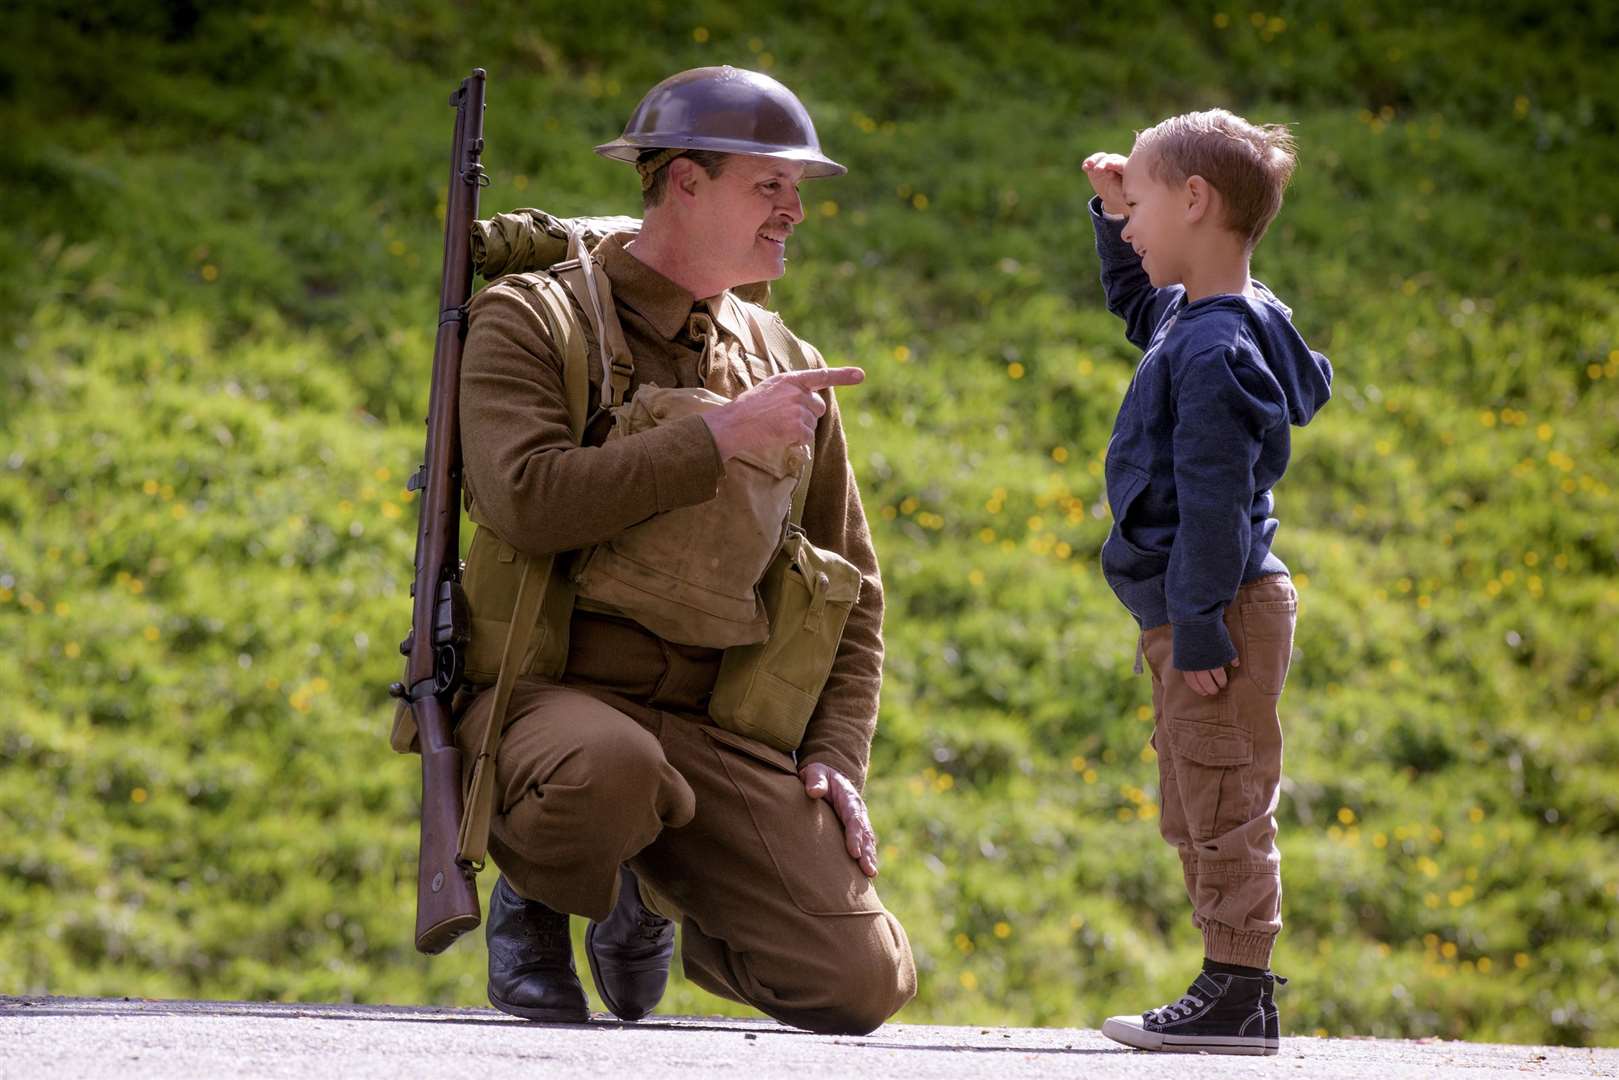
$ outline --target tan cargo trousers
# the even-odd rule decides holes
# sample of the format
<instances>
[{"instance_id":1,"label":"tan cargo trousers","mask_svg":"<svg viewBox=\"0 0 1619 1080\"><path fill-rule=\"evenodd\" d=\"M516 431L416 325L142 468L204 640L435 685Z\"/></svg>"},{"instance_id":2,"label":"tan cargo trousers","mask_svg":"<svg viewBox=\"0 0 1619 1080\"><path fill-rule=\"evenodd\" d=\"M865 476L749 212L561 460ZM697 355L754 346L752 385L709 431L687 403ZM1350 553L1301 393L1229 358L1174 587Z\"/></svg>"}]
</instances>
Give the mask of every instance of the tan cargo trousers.
<instances>
[{"instance_id":1,"label":"tan cargo trousers","mask_svg":"<svg viewBox=\"0 0 1619 1080\"><path fill-rule=\"evenodd\" d=\"M1228 685L1212 698L1196 694L1172 664L1172 628L1167 624L1146 631L1142 643L1152 672L1155 721L1152 743L1158 755L1162 806L1159 832L1179 852L1195 924L1203 935L1207 957L1217 961L1266 968L1280 927L1280 857L1275 840L1283 751L1278 704L1290 663L1298 597L1287 574L1264 576L1240 588L1224 619L1238 654L1239 666L1227 669Z\"/></svg>"},{"instance_id":2,"label":"tan cargo trousers","mask_svg":"<svg viewBox=\"0 0 1619 1080\"><path fill-rule=\"evenodd\" d=\"M717 675L717 652L671 645L624 620L580 614L574 619L568 669L561 685L525 678L516 684L498 756L490 854L518 893L561 911L604 920L617 902L619 864L627 863L641 881L643 899L680 924L685 976L711 993L748 1004L785 1023L819 1032L866 1033L879 1026L915 995L917 977L907 935L845 849L843 828L827 801L808 798L792 757L711 725L700 708ZM486 691L471 703L456 733L463 754L477 745L488 722L493 696Z\"/></svg>"}]
</instances>

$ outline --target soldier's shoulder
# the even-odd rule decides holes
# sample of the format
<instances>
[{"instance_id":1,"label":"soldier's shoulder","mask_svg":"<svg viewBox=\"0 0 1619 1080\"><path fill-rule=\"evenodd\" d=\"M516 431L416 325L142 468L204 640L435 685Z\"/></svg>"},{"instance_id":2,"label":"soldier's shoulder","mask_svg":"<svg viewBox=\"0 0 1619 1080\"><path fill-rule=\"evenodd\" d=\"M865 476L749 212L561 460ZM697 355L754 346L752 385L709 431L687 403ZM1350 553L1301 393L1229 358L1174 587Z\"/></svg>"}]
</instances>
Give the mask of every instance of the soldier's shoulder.
<instances>
[{"instance_id":1,"label":"soldier's shoulder","mask_svg":"<svg viewBox=\"0 0 1619 1080\"><path fill-rule=\"evenodd\" d=\"M536 290L558 288L561 284L555 280L550 271L526 271L501 276L490 282L474 297L474 303L503 298L508 300Z\"/></svg>"},{"instance_id":2,"label":"soldier's shoulder","mask_svg":"<svg viewBox=\"0 0 1619 1080\"><path fill-rule=\"evenodd\" d=\"M795 333L778 313L755 301L747 299L733 291L731 296L746 320L758 326L772 352L781 352L784 360L796 353L803 357L803 362L790 365L796 367L827 367L826 363L814 345Z\"/></svg>"},{"instance_id":3,"label":"soldier's shoulder","mask_svg":"<svg viewBox=\"0 0 1619 1080\"><path fill-rule=\"evenodd\" d=\"M558 281L550 270L521 272L502 276L490 282L472 298L468 306L469 320L475 320L480 316L489 319L504 317L518 318L525 322L546 322L541 313L542 300L538 294L544 292L567 308L573 308L572 298L567 289Z\"/></svg>"}]
</instances>

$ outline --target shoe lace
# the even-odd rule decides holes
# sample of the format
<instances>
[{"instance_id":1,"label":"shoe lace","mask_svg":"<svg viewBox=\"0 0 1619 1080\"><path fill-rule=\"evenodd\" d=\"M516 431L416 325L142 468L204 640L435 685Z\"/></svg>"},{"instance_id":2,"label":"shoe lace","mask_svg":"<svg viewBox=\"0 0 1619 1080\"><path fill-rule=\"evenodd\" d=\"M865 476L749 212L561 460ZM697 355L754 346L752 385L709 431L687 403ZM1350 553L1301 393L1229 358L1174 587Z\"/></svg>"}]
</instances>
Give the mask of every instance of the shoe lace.
<instances>
[{"instance_id":1,"label":"shoe lace","mask_svg":"<svg viewBox=\"0 0 1619 1080\"><path fill-rule=\"evenodd\" d=\"M1204 1007L1206 1003L1189 992L1176 1001L1149 1011L1149 1015L1156 1022L1162 1023L1171 1022L1191 1016L1195 1011Z\"/></svg>"}]
</instances>

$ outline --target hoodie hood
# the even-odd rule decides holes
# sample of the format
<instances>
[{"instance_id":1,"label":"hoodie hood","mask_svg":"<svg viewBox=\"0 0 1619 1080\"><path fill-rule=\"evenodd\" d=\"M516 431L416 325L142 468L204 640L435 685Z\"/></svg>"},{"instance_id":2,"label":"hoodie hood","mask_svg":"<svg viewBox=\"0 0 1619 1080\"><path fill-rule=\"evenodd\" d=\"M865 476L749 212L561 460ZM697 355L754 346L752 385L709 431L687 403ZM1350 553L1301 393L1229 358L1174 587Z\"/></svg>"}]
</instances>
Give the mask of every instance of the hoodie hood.
<instances>
[{"instance_id":1,"label":"hoodie hood","mask_svg":"<svg viewBox=\"0 0 1619 1080\"><path fill-rule=\"evenodd\" d=\"M1188 305L1181 314L1182 320L1216 312L1240 313L1256 339L1287 404L1289 419L1294 426L1304 427L1331 398L1332 365L1326 356L1309 348L1291 321L1291 310L1260 282L1254 281L1254 297L1226 294L1197 301Z\"/></svg>"}]
</instances>

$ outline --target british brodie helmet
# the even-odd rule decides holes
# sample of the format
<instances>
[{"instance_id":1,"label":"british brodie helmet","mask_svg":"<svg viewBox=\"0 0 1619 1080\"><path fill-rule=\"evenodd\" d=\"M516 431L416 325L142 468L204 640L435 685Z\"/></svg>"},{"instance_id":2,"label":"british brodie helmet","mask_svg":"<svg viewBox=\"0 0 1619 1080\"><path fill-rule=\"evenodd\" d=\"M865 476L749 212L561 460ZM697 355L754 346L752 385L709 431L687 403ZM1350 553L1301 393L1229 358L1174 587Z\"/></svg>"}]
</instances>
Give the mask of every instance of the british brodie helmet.
<instances>
[{"instance_id":1,"label":"british brodie helmet","mask_svg":"<svg viewBox=\"0 0 1619 1080\"><path fill-rule=\"evenodd\" d=\"M620 138L594 148L603 157L635 163L646 149L697 150L765 156L804 164L805 178L841 175L848 170L823 154L810 115L795 95L782 83L762 73L725 66L689 69L660 82L641 99Z\"/></svg>"}]
</instances>

